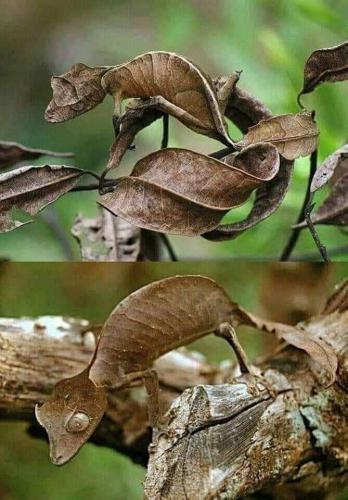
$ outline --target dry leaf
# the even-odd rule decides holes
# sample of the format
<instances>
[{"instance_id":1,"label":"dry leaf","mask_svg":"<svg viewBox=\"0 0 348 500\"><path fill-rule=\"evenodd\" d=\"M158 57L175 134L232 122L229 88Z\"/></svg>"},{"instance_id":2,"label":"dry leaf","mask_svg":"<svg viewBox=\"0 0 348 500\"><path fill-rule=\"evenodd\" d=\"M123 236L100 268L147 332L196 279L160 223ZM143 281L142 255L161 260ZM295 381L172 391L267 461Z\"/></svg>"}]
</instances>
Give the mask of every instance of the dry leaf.
<instances>
[{"instance_id":1,"label":"dry leaf","mask_svg":"<svg viewBox=\"0 0 348 500\"><path fill-rule=\"evenodd\" d=\"M211 79L189 60L174 53L160 51L143 54L124 64L117 66L106 73L102 80L104 90L114 96L116 117L121 115L121 104L124 99L131 98L146 99L160 97L159 102L153 101L156 108L173 116L190 128L195 131L221 141L229 145L233 144L227 133L223 117L221 112L215 87ZM235 82L240 77L236 73Z\"/></svg>"},{"instance_id":2,"label":"dry leaf","mask_svg":"<svg viewBox=\"0 0 348 500\"><path fill-rule=\"evenodd\" d=\"M76 168L61 166L47 166L41 167L36 167L30 166L17 169L4 174L0 175L0 232L6 232L21 226L27 222L23 223L16 219L16 214L13 212L17 209L31 215L35 215L48 205L52 203L58 198L74 187L84 172Z\"/></svg>"},{"instance_id":3,"label":"dry leaf","mask_svg":"<svg viewBox=\"0 0 348 500\"><path fill-rule=\"evenodd\" d=\"M275 334L280 339L285 340L288 344L305 351L313 360L326 370L328 374L328 386L335 382L338 363L337 357L331 346L322 339L315 337L312 333L301 328L287 325L280 323L264 320L248 312L242 308L239 308L239 315L235 315L235 324L245 324L266 332Z\"/></svg>"},{"instance_id":4,"label":"dry leaf","mask_svg":"<svg viewBox=\"0 0 348 500\"><path fill-rule=\"evenodd\" d=\"M0 141L0 169L6 168L28 160L36 159L42 156L47 156L65 158L73 157L75 155L72 153L61 153L48 150L40 149L36 149L28 148L20 144L14 142Z\"/></svg>"},{"instance_id":5,"label":"dry leaf","mask_svg":"<svg viewBox=\"0 0 348 500\"><path fill-rule=\"evenodd\" d=\"M62 122L76 117L90 110L102 102L106 94L102 86L101 81L102 77L108 69L107 67L99 67L91 68L81 63L76 63L68 72L58 76L53 76L51 80L51 85L53 92L53 97L46 110L45 115L46 120L53 123Z\"/></svg>"},{"instance_id":6,"label":"dry leaf","mask_svg":"<svg viewBox=\"0 0 348 500\"><path fill-rule=\"evenodd\" d=\"M223 216L232 208L245 202L253 190L274 177L279 170L279 155L273 146L265 144L258 144L226 159L231 165L188 150L178 149L167 149L156 152L139 161L130 176L119 179L114 192L102 198L100 204L113 213L138 226L161 232L185 235L198 235L216 227Z\"/></svg>"},{"instance_id":7,"label":"dry leaf","mask_svg":"<svg viewBox=\"0 0 348 500\"><path fill-rule=\"evenodd\" d=\"M256 197L252 208L247 218L240 222L218 226L215 230L205 233L203 237L212 241L222 241L234 239L249 229L260 223L274 213L280 206L289 188L294 166L293 163L282 159L280 165L278 174L270 181L262 185L256 192Z\"/></svg>"},{"instance_id":8,"label":"dry leaf","mask_svg":"<svg viewBox=\"0 0 348 500\"><path fill-rule=\"evenodd\" d=\"M315 174L312 181L311 186L311 192L313 193L328 183L331 178L334 183L340 177L348 173L348 143L342 147L343 148L338 149L335 153L329 156L318 169Z\"/></svg>"},{"instance_id":9,"label":"dry leaf","mask_svg":"<svg viewBox=\"0 0 348 500\"><path fill-rule=\"evenodd\" d=\"M311 113L305 111L294 115L279 115L261 121L254 126L250 128L244 138L237 144L241 147L243 147L260 142L269 142L276 146L280 154L287 160L294 160L300 157L309 155L317 148L319 131Z\"/></svg>"},{"instance_id":10,"label":"dry leaf","mask_svg":"<svg viewBox=\"0 0 348 500\"><path fill-rule=\"evenodd\" d=\"M103 328L95 356L90 371L90 378L96 385L106 385L119 383L121 377L127 373L142 371L150 367L154 361L162 355L180 346L186 345L199 338L214 331L229 317L235 306L224 290L211 279L199 276L176 276L152 283L136 291L120 302L110 315Z\"/></svg>"},{"instance_id":11,"label":"dry leaf","mask_svg":"<svg viewBox=\"0 0 348 500\"><path fill-rule=\"evenodd\" d=\"M312 92L318 85L324 82L338 82L348 79L348 42L343 43L343 44L330 48L321 49L313 52L308 59L305 65L304 72L304 79L303 88L298 97L299 102L302 95Z\"/></svg>"},{"instance_id":12,"label":"dry leaf","mask_svg":"<svg viewBox=\"0 0 348 500\"><path fill-rule=\"evenodd\" d=\"M258 224L271 215L279 208L289 188L293 170L293 163L281 158L280 167L278 174L271 181L266 183L256 190L256 198L251 211L246 219L240 222L218 226L218 228L203 235L207 239L213 241L221 241L233 239L237 237L247 230ZM249 128L264 119L270 118L272 114L261 102L236 85L231 93L225 114L240 128L243 133L246 133Z\"/></svg>"},{"instance_id":13,"label":"dry leaf","mask_svg":"<svg viewBox=\"0 0 348 500\"><path fill-rule=\"evenodd\" d=\"M99 217L89 219L81 216L77 217L71 231L74 237L78 240L81 251L82 261L88 261L135 262L139 259L141 242L140 233L140 229L132 225L120 218L114 216L104 209Z\"/></svg>"},{"instance_id":14,"label":"dry leaf","mask_svg":"<svg viewBox=\"0 0 348 500\"><path fill-rule=\"evenodd\" d=\"M255 125L261 121L272 117L271 111L265 107L263 103L247 92L236 85L230 95L226 109L225 114L245 135L251 126Z\"/></svg>"},{"instance_id":15,"label":"dry leaf","mask_svg":"<svg viewBox=\"0 0 348 500\"><path fill-rule=\"evenodd\" d=\"M338 179L336 183L333 186L329 195L317 211L312 214L311 217L313 224L344 226L348 225L348 173ZM307 223L305 221L293 227L296 228L303 228L307 227Z\"/></svg>"}]
</instances>

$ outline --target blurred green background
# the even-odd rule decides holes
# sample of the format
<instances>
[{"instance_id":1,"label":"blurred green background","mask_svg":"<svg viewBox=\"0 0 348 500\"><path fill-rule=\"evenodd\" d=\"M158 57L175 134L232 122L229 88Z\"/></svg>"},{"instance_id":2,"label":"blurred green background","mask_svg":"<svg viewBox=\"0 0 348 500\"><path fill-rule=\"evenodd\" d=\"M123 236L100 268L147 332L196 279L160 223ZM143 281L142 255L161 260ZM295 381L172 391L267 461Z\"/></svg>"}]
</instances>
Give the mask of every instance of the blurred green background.
<instances>
[{"instance_id":1,"label":"blurred green background","mask_svg":"<svg viewBox=\"0 0 348 500\"><path fill-rule=\"evenodd\" d=\"M243 70L241 85L263 100L276 113L297 112L296 95L301 87L305 60L313 50L343 42L347 36L348 4L346 0L162 0L105 0L101 2L86 0L51 2L47 0L0 0L1 13L0 54L2 63L0 85L1 139L21 142L29 146L76 152L76 159L70 163L86 169L101 171L105 165L112 136L111 116L112 102L110 97L99 107L75 120L55 126L44 122L43 114L51 95L49 76L67 71L73 63L80 61L90 65L115 65L150 50L166 50L175 51L190 58L212 75L226 74L236 69ZM75 216L79 212L90 216L96 213L96 193L76 193L65 196L38 218L37 222L0 237L0 258L33 261L79 259L79 250L69 231ZM215 258L248 256L254 258L278 256L288 238L290 225L295 222L304 194L308 169L308 159L298 160L291 190L282 207L274 216L234 241L223 243L209 242L201 238L171 237L180 258ZM348 106L348 86L342 83L321 86L315 93L302 99L306 106L315 109L321 130L320 160L347 141ZM171 119L170 145L190 148L203 152L211 152L221 147L216 142L194 133ZM121 172L127 172L139 158L160 147L161 123L156 123L141 133L136 140L137 150L126 155ZM319 226L319 234L329 249L346 245L346 236L336 228ZM304 230L297 249L298 253L315 252L313 241ZM227 215L226 221L237 221L246 215L251 207L249 203ZM58 242L52 228L58 221L68 239L68 248ZM238 138L238 132L231 126L231 137ZM346 253L334 258L343 260L348 257Z\"/></svg>"},{"instance_id":2,"label":"blurred green background","mask_svg":"<svg viewBox=\"0 0 348 500\"><path fill-rule=\"evenodd\" d=\"M348 264L338 263L334 265L310 264L272 264L216 262L188 263L163 263L131 264L72 263L38 264L0 263L0 317L34 316L52 314L85 318L93 322L103 322L118 302L132 291L154 280L177 274L202 274L213 278L226 289L232 298L251 311L259 313L270 319L294 323L320 311L333 285L348 276ZM47 443L30 438L25 434L26 424L0 421L0 500L80 500L84 499L125 500L141 499L144 470L116 452L90 444L86 445L74 460L60 469L50 464ZM194 348L203 352L212 363L232 358L230 348L220 339L210 336L194 344ZM250 329L238 329L238 335L252 360L258 353L270 348L271 337Z\"/></svg>"}]
</instances>

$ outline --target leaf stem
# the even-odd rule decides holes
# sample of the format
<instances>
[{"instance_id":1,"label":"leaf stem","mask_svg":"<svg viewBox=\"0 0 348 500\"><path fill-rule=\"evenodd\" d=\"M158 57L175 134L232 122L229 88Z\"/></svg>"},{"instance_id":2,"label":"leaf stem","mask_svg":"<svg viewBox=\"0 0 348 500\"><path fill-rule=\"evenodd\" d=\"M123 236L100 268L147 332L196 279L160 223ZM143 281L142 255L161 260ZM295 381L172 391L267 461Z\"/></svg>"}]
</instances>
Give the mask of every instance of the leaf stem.
<instances>
[{"instance_id":1,"label":"leaf stem","mask_svg":"<svg viewBox=\"0 0 348 500\"><path fill-rule=\"evenodd\" d=\"M297 225L305 220L305 215L307 206L310 201L311 197L311 184L317 168L317 149L312 154L310 160L310 171L307 186L305 197L297 220ZM288 261L298 241L300 235L301 229L297 228L292 230L290 237L281 255L280 260L282 262Z\"/></svg>"},{"instance_id":2,"label":"leaf stem","mask_svg":"<svg viewBox=\"0 0 348 500\"><path fill-rule=\"evenodd\" d=\"M301 110L302 109L303 111L304 107L302 103L301 100L301 99L303 95L302 91L298 94L297 98L297 102Z\"/></svg>"},{"instance_id":3,"label":"leaf stem","mask_svg":"<svg viewBox=\"0 0 348 500\"><path fill-rule=\"evenodd\" d=\"M236 149L232 147L227 147L225 148L220 150L212 153L208 155L209 157L217 159L220 159L236 151Z\"/></svg>"},{"instance_id":4,"label":"leaf stem","mask_svg":"<svg viewBox=\"0 0 348 500\"><path fill-rule=\"evenodd\" d=\"M100 181L100 176L96 173L92 171L87 170L85 171L84 172L84 173L90 175L96 179L96 180Z\"/></svg>"}]
</instances>

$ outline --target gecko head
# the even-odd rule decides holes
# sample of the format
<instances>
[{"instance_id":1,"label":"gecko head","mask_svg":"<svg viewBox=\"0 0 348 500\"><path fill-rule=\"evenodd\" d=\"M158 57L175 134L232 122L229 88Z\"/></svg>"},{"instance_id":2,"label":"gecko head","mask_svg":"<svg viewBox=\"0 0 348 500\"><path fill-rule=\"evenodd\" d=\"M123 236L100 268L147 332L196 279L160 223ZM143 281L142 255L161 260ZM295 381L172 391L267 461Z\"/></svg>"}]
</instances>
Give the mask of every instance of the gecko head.
<instances>
[{"instance_id":1,"label":"gecko head","mask_svg":"<svg viewBox=\"0 0 348 500\"><path fill-rule=\"evenodd\" d=\"M99 67L91 68L82 63L78 63L73 65L71 69L64 74L51 77L51 85L53 92L53 96L46 110L45 115L46 120L53 123L63 122L76 117L90 110L102 102L106 94L102 86L101 80L107 69L103 67Z\"/></svg>"},{"instance_id":2,"label":"gecko head","mask_svg":"<svg viewBox=\"0 0 348 500\"><path fill-rule=\"evenodd\" d=\"M52 462L56 465L63 465L76 455L79 450L94 432L104 414L107 405L107 401L105 389L97 386L89 379L87 370L76 376L60 381L55 387L52 395L42 406L36 405L35 414L38 421L45 429L48 435L50 446L50 457Z\"/></svg>"}]
</instances>

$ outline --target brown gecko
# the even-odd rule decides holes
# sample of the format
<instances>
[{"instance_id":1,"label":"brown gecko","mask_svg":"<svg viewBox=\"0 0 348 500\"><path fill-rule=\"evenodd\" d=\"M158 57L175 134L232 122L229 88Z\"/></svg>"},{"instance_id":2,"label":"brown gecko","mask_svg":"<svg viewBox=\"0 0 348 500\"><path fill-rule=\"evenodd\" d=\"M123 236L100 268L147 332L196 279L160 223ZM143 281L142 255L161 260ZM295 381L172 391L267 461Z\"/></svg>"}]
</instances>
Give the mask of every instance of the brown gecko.
<instances>
[{"instance_id":1,"label":"brown gecko","mask_svg":"<svg viewBox=\"0 0 348 500\"><path fill-rule=\"evenodd\" d=\"M164 354L210 333L214 333L226 339L234 349L243 373L250 373L250 368L244 353L229 322L238 309L223 289L212 280L201 276L177 276L158 281L141 288L124 299L113 311L103 326L94 355L89 365L82 373L57 383L51 396L42 406L36 405L35 413L38 421L47 431L50 444L50 454L52 462L57 465L62 465L71 459L91 436L102 418L107 406L107 391L111 389L121 389L143 381L149 397L149 420L152 427L156 429L159 423L158 382L156 373L152 367L155 360Z\"/></svg>"}]
</instances>

